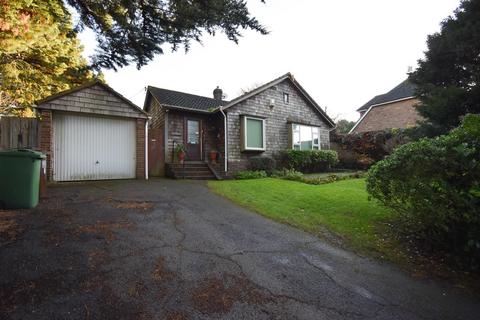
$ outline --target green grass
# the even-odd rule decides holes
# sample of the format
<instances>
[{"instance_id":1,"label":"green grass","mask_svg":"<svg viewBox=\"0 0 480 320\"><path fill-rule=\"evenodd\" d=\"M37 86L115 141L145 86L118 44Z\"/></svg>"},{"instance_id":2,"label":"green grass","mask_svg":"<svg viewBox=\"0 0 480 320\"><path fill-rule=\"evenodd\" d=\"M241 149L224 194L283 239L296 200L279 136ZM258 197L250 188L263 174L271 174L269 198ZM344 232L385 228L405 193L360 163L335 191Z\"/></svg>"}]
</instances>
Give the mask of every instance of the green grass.
<instances>
[{"instance_id":1,"label":"green grass","mask_svg":"<svg viewBox=\"0 0 480 320\"><path fill-rule=\"evenodd\" d=\"M325 228L342 238L346 245L360 253L374 255L394 261L403 260L404 255L391 240L386 237L384 223L393 217L392 211L373 201L369 201L365 188L365 181L361 179L352 179L321 185L311 185L299 182L270 178L265 179L220 181L210 181L209 186L214 192L263 215L274 220L291 225L320 236Z\"/></svg>"}]
</instances>

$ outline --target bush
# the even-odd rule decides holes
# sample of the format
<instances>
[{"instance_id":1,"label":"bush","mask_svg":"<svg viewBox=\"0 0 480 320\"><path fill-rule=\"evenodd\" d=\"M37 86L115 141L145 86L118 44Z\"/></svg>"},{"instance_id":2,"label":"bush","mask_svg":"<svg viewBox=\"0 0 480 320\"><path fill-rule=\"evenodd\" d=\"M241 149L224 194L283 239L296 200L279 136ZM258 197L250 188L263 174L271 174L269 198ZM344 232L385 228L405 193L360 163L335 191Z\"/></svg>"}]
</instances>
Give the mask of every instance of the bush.
<instances>
[{"instance_id":1,"label":"bush","mask_svg":"<svg viewBox=\"0 0 480 320\"><path fill-rule=\"evenodd\" d=\"M407 131L412 129L392 129L381 131L356 133L352 134L340 134L332 132L330 136L331 143L331 147L338 152L339 162L338 167L346 169L359 169L363 170L367 169L376 162L384 159L387 155L391 154L394 149L400 145L407 143L411 141L411 137L408 136Z\"/></svg>"},{"instance_id":2,"label":"bush","mask_svg":"<svg viewBox=\"0 0 480 320\"><path fill-rule=\"evenodd\" d=\"M246 170L248 171L240 171L234 174L235 179L256 179L265 178L267 177L267 173L266 172L261 170L259 171L250 171Z\"/></svg>"},{"instance_id":3,"label":"bush","mask_svg":"<svg viewBox=\"0 0 480 320\"><path fill-rule=\"evenodd\" d=\"M253 171L264 171L268 174L271 175L275 168L275 162L273 158L265 156L254 156L249 159L249 169Z\"/></svg>"},{"instance_id":4,"label":"bush","mask_svg":"<svg viewBox=\"0 0 480 320\"><path fill-rule=\"evenodd\" d=\"M431 248L446 250L457 259L467 263L470 268L478 268L480 261L480 115L467 115L461 126L447 135L432 139L425 138L399 147L388 157L372 166L367 175L367 190L371 196L379 200L385 205L397 211L401 218L401 226L404 232L413 235Z\"/></svg>"},{"instance_id":5,"label":"bush","mask_svg":"<svg viewBox=\"0 0 480 320\"><path fill-rule=\"evenodd\" d=\"M332 150L308 150L303 151L297 150L286 150L281 153L280 156L282 167L306 173L309 172L323 172L329 170L332 166L336 165L338 161L338 157L336 152Z\"/></svg>"},{"instance_id":6,"label":"bush","mask_svg":"<svg viewBox=\"0 0 480 320\"><path fill-rule=\"evenodd\" d=\"M303 179L303 173L300 172L293 169L286 169L279 171L275 172L274 176L280 178L288 180L297 181L302 181Z\"/></svg>"}]
</instances>

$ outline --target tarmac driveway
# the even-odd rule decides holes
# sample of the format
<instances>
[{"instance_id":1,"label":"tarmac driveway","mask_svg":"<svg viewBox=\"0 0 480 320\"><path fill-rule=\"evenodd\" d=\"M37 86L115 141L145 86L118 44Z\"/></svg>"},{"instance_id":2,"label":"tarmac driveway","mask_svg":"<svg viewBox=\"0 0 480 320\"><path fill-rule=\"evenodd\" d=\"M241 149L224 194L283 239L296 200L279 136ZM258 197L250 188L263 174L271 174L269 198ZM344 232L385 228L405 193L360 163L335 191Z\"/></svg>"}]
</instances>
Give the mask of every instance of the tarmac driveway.
<instances>
[{"instance_id":1,"label":"tarmac driveway","mask_svg":"<svg viewBox=\"0 0 480 320\"><path fill-rule=\"evenodd\" d=\"M49 197L34 210L14 211L0 211L0 319L389 319L479 319L480 309L478 301L436 284L412 279L392 266L378 263L332 247L319 239L295 229L263 218L210 193L203 182L159 180L125 181L62 185L49 189Z\"/></svg>"}]
</instances>

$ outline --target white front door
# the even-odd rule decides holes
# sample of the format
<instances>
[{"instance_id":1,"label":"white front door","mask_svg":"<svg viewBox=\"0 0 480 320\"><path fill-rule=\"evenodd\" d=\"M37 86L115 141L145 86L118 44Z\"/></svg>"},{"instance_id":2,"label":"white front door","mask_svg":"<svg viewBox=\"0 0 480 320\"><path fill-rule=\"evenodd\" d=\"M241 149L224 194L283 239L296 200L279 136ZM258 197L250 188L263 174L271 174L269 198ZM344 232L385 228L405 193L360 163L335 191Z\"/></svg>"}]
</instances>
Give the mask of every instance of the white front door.
<instances>
[{"instance_id":1,"label":"white front door","mask_svg":"<svg viewBox=\"0 0 480 320\"><path fill-rule=\"evenodd\" d=\"M89 115L83 115L63 113L53 113L54 144L53 165L53 180L58 181L67 181L135 178L136 150L136 123L134 119L122 118L112 118Z\"/></svg>"}]
</instances>

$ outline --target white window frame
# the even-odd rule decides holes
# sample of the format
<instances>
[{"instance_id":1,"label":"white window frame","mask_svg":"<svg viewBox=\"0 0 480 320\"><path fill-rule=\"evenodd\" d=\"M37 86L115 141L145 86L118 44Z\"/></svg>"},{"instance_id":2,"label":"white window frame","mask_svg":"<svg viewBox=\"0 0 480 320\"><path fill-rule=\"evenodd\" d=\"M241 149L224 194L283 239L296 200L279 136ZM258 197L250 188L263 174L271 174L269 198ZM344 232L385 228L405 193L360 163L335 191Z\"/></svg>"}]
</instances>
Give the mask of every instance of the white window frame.
<instances>
[{"instance_id":1,"label":"white window frame","mask_svg":"<svg viewBox=\"0 0 480 320\"><path fill-rule=\"evenodd\" d=\"M266 132L265 119L263 118L254 117L250 116L244 116L244 126L243 130L244 134L244 139L245 149L243 150L250 151L265 151L266 149ZM263 148L260 148L248 147L248 143L247 136L248 134L247 129L247 125L248 119L262 121L262 133L263 137L262 138L262 142Z\"/></svg>"},{"instance_id":2,"label":"white window frame","mask_svg":"<svg viewBox=\"0 0 480 320\"><path fill-rule=\"evenodd\" d=\"M292 142L292 149L297 150L302 150L301 147L301 136L300 131L301 133L301 127L305 127L310 128L310 132L312 139L312 148L308 150L320 150L321 150L320 129L320 127L305 125L300 124L296 123L292 123L292 138L291 136ZM318 139L318 143L316 145L314 142L314 137L313 128L317 128L317 132L316 134ZM298 133L300 143L295 143L295 133ZM295 126L299 127L297 128L299 129L295 130ZM298 146L298 149L295 149L296 146ZM315 149L315 147L318 147L318 149Z\"/></svg>"}]
</instances>

